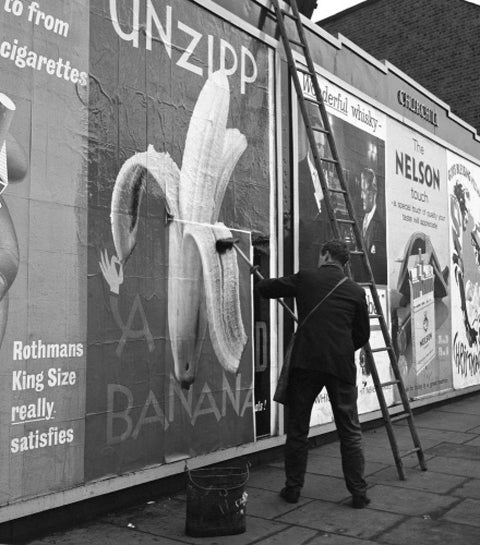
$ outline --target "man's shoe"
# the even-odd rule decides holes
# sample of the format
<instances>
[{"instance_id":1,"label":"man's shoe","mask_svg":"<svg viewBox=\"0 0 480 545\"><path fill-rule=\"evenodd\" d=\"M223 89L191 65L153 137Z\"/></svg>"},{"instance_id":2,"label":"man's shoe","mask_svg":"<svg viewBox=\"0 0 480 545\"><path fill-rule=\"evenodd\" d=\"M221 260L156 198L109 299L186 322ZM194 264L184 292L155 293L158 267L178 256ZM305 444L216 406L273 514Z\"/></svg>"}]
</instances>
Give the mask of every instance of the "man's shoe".
<instances>
[{"instance_id":1,"label":"man's shoe","mask_svg":"<svg viewBox=\"0 0 480 545\"><path fill-rule=\"evenodd\" d=\"M369 505L371 500L368 497L364 496L357 496L353 495L352 498L351 506L354 508L358 509L362 509L368 506Z\"/></svg>"},{"instance_id":2,"label":"man's shoe","mask_svg":"<svg viewBox=\"0 0 480 545\"><path fill-rule=\"evenodd\" d=\"M297 503L299 500L300 495L300 491L298 489L291 487L284 487L280 492L280 496L286 501L289 503Z\"/></svg>"}]
</instances>

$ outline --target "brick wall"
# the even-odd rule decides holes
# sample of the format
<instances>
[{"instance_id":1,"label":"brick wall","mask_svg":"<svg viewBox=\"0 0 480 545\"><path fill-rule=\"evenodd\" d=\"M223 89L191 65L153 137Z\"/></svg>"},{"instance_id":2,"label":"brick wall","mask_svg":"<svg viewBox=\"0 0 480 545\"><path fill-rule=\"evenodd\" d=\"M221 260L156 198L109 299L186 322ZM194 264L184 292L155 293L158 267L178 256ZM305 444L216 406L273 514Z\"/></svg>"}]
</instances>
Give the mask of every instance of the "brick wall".
<instances>
[{"instance_id":1,"label":"brick wall","mask_svg":"<svg viewBox=\"0 0 480 545\"><path fill-rule=\"evenodd\" d=\"M445 102L449 104L453 112L480 131L480 7L463 0L368 0L342 14L334 15L319 24L333 35L340 33L380 60L386 59Z\"/></svg>"}]
</instances>

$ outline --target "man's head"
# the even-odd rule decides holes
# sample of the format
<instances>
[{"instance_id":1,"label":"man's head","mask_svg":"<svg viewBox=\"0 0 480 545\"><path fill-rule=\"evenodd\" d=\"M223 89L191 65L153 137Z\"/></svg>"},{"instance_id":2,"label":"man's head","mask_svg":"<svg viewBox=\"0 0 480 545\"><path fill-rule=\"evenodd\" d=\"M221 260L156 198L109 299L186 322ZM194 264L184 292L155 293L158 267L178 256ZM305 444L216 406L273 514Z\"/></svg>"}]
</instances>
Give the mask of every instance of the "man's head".
<instances>
[{"instance_id":1,"label":"man's head","mask_svg":"<svg viewBox=\"0 0 480 545\"><path fill-rule=\"evenodd\" d=\"M361 194L363 209L366 214L371 211L375 205L377 192L377 182L375 174L373 170L366 167L361 173Z\"/></svg>"},{"instance_id":2,"label":"man's head","mask_svg":"<svg viewBox=\"0 0 480 545\"><path fill-rule=\"evenodd\" d=\"M343 241L339 240L330 240L322 245L320 254L319 265L328 262L335 261L339 263L343 266L349 261L349 252L347 246Z\"/></svg>"}]
</instances>

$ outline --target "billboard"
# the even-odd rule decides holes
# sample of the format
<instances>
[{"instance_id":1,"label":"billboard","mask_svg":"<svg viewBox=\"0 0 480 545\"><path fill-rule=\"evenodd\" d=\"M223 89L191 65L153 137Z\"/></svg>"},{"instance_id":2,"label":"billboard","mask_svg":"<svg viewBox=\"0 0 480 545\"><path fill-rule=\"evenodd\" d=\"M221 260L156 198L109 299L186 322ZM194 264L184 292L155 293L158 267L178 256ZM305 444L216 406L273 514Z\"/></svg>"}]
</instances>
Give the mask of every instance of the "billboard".
<instances>
[{"instance_id":1,"label":"billboard","mask_svg":"<svg viewBox=\"0 0 480 545\"><path fill-rule=\"evenodd\" d=\"M448 246L444 243L448 238L448 213L446 167L446 150L422 135L390 119L387 125L387 169L389 180L387 187L389 268L389 289L391 332L392 340L405 386L410 397L419 397L452 387L450 343L450 303Z\"/></svg>"},{"instance_id":2,"label":"billboard","mask_svg":"<svg viewBox=\"0 0 480 545\"><path fill-rule=\"evenodd\" d=\"M135 1L127 11L121 2L111 2L108 11L93 10L91 61L92 79L89 108L88 295L85 456L85 478L89 480L157 464L167 463L255 441L252 284L249 267L231 246L218 249L218 241L234 240L249 259L253 257L251 232L269 237L270 195L271 136L270 83L271 60L267 46L234 27L225 28L224 22L190 1L148 3L145 10ZM117 66L134 67L119 73ZM139 30L146 24L146 35Z\"/></svg>"},{"instance_id":3,"label":"billboard","mask_svg":"<svg viewBox=\"0 0 480 545\"><path fill-rule=\"evenodd\" d=\"M449 204L449 216L450 222L449 237L450 265L451 269L450 282L452 297L451 339L453 379L455 389L480 384L480 167L448 151L447 156L447 169Z\"/></svg>"},{"instance_id":4,"label":"billboard","mask_svg":"<svg viewBox=\"0 0 480 545\"><path fill-rule=\"evenodd\" d=\"M385 193L385 146L387 123L385 114L373 108L362 100L322 77L317 76L324 101L355 214L362 231L373 273L385 315L387 307L387 249ZM300 267L317 267L321 244L333 237L325 205L323 192L313 160L302 116L298 110L298 184L297 188L298 246L298 265ZM356 355L359 412L363 413L378 409L377 396L371 375L365 363L364 353L361 349ZM325 133L314 130L323 127L317 107L309 106L309 112L320 157L332 158ZM323 391L315 402L311 423L318 424L332 420L327 393ZM376 355L376 364L382 381L388 381L392 379L389 361L385 354ZM337 218L349 218L344 196L332 194L332 204ZM355 238L350 225L340 224L340 235L352 251L356 247ZM328 186L335 188L341 188L333 163L324 163ZM374 349L385 345L379 324L372 323L371 345ZM362 264L353 257L351 265L353 278L358 281L366 280ZM314 91L309 76L302 74L304 97L314 98ZM394 401L391 389L385 391L387 403ZM374 305L368 289L367 299L373 313Z\"/></svg>"},{"instance_id":5,"label":"billboard","mask_svg":"<svg viewBox=\"0 0 480 545\"><path fill-rule=\"evenodd\" d=\"M85 402L85 374L86 218L87 112L85 102L88 96L88 6L78 2L67 0L63 2L4 2L2 6L0 56L2 79L0 86L0 356L2 372L1 391L0 504L76 486L83 482L83 457Z\"/></svg>"}]
</instances>

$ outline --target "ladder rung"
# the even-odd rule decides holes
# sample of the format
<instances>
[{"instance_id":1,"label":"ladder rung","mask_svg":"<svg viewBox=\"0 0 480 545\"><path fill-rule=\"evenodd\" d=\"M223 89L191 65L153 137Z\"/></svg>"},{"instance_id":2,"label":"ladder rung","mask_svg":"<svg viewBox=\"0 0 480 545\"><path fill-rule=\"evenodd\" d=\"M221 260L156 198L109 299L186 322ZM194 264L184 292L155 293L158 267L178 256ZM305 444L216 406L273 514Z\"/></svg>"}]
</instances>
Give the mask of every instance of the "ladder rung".
<instances>
[{"instance_id":1,"label":"ladder rung","mask_svg":"<svg viewBox=\"0 0 480 545\"><path fill-rule=\"evenodd\" d=\"M320 102L315 98L309 97L308 96L304 97L305 102L306 101L317 105L320 106L321 102ZM312 75L309 72L307 73L310 75Z\"/></svg>"},{"instance_id":2,"label":"ladder rung","mask_svg":"<svg viewBox=\"0 0 480 545\"><path fill-rule=\"evenodd\" d=\"M322 133L326 135L330 134L329 131L323 128L317 127L310 127L312 131Z\"/></svg>"},{"instance_id":3,"label":"ladder rung","mask_svg":"<svg viewBox=\"0 0 480 545\"><path fill-rule=\"evenodd\" d=\"M404 420L410 418L410 416L411 416L409 412L404 412L406 413L401 413L390 417L390 419L392 423Z\"/></svg>"},{"instance_id":4,"label":"ladder rung","mask_svg":"<svg viewBox=\"0 0 480 545\"><path fill-rule=\"evenodd\" d=\"M303 74L306 74L310 76L311 77L313 77L313 75L311 71L307 68L302 67L301 65L297 65L296 68L297 71ZM304 97L305 99L307 98L305 97Z\"/></svg>"},{"instance_id":5,"label":"ladder rung","mask_svg":"<svg viewBox=\"0 0 480 545\"><path fill-rule=\"evenodd\" d=\"M364 251L362 250L350 250L350 254L355 255L364 255ZM364 286L372 286L372 283L359 283L360 285Z\"/></svg>"},{"instance_id":6,"label":"ladder rung","mask_svg":"<svg viewBox=\"0 0 480 545\"><path fill-rule=\"evenodd\" d=\"M306 47L303 43L297 40L289 39L289 41L290 43L303 48L305 49Z\"/></svg>"},{"instance_id":7,"label":"ladder rung","mask_svg":"<svg viewBox=\"0 0 480 545\"><path fill-rule=\"evenodd\" d=\"M285 15L295 20L299 20L299 18L295 16L296 15L292 12L291 14L289 11L281 10L282 15L285 16Z\"/></svg>"},{"instance_id":8,"label":"ladder rung","mask_svg":"<svg viewBox=\"0 0 480 545\"><path fill-rule=\"evenodd\" d=\"M389 351L391 349L387 346L383 347L370 349L371 352L374 353Z\"/></svg>"},{"instance_id":9,"label":"ladder rung","mask_svg":"<svg viewBox=\"0 0 480 545\"><path fill-rule=\"evenodd\" d=\"M377 319L381 318L381 315L379 314L370 314L369 317L371 319Z\"/></svg>"},{"instance_id":10,"label":"ladder rung","mask_svg":"<svg viewBox=\"0 0 480 545\"><path fill-rule=\"evenodd\" d=\"M400 383L400 381L398 380L392 380L387 382L381 383L381 386L382 388L395 385Z\"/></svg>"},{"instance_id":11,"label":"ladder rung","mask_svg":"<svg viewBox=\"0 0 480 545\"><path fill-rule=\"evenodd\" d=\"M414 448L410 450L400 454L401 459L402 458L421 451L421 448L417 447Z\"/></svg>"},{"instance_id":12,"label":"ladder rung","mask_svg":"<svg viewBox=\"0 0 480 545\"><path fill-rule=\"evenodd\" d=\"M346 194L347 194L347 191L342 189L330 187L327 187L328 191L333 193Z\"/></svg>"},{"instance_id":13,"label":"ladder rung","mask_svg":"<svg viewBox=\"0 0 480 545\"><path fill-rule=\"evenodd\" d=\"M334 164L338 164L338 161L334 159L323 157L321 157L320 160L326 162Z\"/></svg>"},{"instance_id":14,"label":"ladder rung","mask_svg":"<svg viewBox=\"0 0 480 545\"><path fill-rule=\"evenodd\" d=\"M351 225L355 224L355 221L350 219L347 219L337 218L337 222L342 223L351 224Z\"/></svg>"}]
</instances>

